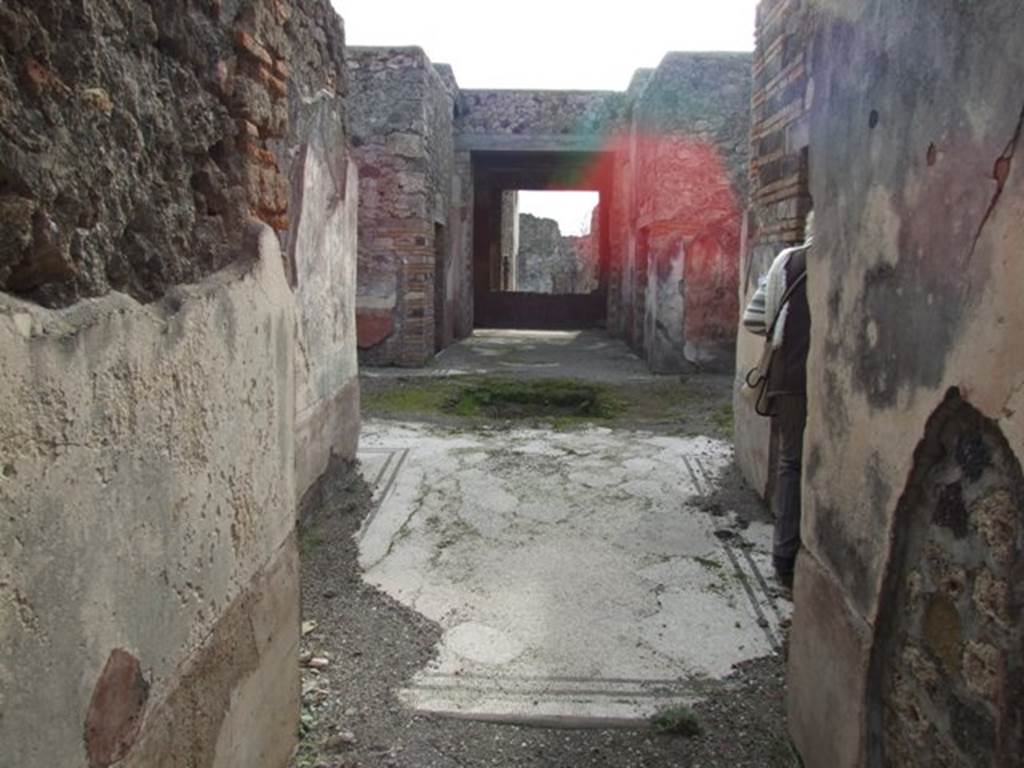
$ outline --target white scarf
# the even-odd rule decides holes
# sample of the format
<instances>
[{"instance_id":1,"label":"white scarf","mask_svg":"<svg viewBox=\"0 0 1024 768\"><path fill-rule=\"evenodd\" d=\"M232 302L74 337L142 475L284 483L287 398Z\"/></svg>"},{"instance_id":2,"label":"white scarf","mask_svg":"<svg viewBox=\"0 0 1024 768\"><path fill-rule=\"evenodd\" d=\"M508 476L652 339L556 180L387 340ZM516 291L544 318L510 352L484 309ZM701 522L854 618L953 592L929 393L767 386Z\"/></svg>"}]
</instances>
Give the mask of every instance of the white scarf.
<instances>
[{"instance_id":1,"label":"white scarf","mask_svg":"<svg viewBox=\"0 0 1024 768\"><path fill-rule=\"evenodd\" d=\"M765 293L765 316L769 323L778 315L772 339L772 347L776 349L780 348L784 337L784 330L789 308L789 301L780 309L780 305L787 289L786 267L792 255L809 247L812 241L808 239L805 243L795 247L785 249L778 254L770 267L766 278Z\"/></svg>"}]
</instances>

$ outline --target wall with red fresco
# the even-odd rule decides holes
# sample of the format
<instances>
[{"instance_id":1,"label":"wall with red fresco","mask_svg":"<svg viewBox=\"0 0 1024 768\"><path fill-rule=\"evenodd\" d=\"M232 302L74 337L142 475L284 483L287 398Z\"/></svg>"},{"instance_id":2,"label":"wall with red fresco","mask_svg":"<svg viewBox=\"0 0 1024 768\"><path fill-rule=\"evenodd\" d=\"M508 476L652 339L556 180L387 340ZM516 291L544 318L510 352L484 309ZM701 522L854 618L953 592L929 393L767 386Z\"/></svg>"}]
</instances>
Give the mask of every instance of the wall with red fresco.
<instances>
[{"instance_id":1,"label":"wall with red fresco","mask_svg":"<svg viewBox=\"0 0 1024 768\"><path fill-rule=\"evenodd\" d=\"M631 103L623 113L621 133L611 141L616 153L611 218L612 267L610 271L609 328L641 352L654 371L673 372L699 368L725 371L732 366L738 307L737 293L740 237L745 200L751 57L746 54L680 54L668 54L656 70L639 72L630 88Z\"/></svg>"}]
</instances>

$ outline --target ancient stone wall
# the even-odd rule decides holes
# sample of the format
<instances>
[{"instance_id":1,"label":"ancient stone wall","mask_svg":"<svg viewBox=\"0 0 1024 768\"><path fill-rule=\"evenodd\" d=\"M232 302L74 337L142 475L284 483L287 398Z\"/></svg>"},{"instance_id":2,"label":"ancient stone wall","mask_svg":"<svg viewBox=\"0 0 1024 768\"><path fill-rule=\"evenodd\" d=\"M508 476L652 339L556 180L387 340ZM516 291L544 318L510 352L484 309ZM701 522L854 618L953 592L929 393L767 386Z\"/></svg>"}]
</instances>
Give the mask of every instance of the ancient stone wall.
<instances>
[{"instance_id":1,"label":"ancient stone wall","mask_svg":"<svg viewBox=\"0 0 1024 768\"><path fill-rule=\"evenodd\" d=\"M362 361L372 364L422 365L435 351L435 279L440 252L444 277L458 277L448 243L461 243L462 237L451 240L452 191L456 174L452 128L456 103L449 85L419 48L350 48L348 63L351 85L349 112L355 159L360 169L359 255L357 320ZM446 289L444 293L454 303L458 293ZM445 238L444 248L435 247L435 237Z\"/></svg>"},{"instance_id":2,"label":"ancient stone wall","mask_svg":"<svg viewBox=\"0 0 1024 768\"><path fill-rule=\"evenodd\" d=\"M788 686L790 730L807 766L960 765L1015 766L1024 750L1020 566L1024 541L1020 468L1024 450L1024 309L1018 290L1024 283L1024 179L1018 158L1024 122L1024 62L1004 54L1018 44L1024 9L1012 0L966 5L954 2L859 0L841 4L816 4L812 39L814 86L809 145L810 188L815 204L815 248L809 264L808 291L812 317L804 487L803 551L798 560Z\"/></svg>"},{"instance_id":3,"label":"ancient stone wall","mask_svg":"<svg viewBox=\"0 0 1024 768\"><path fill-rule=\"evenodd\" d=\"M805 217L811 206L808 177L809 110L812 97L809 42L812 29L812 3L808 0L762 0L757 9L750 138L749 197L740 265L739 307L744 308L776 255L786 247L803 241ZM737 333L736 392L734 399L734 418L738 464L751 486L767 497L772 477L770 421L756 413L751 403L739 395L740 379L760 358L763 340L740 327Z\"/></svg>"},{"instance_id":4,"label":"ancient stone wall","mask_svg":"<svg viewBox=\"0 0 1024 768\"><path fill-rule=\"evenodd\" d=\"M875 764L909 766L1008 765L1020 758L1024 737L1024 612L1024 586L1018 576L1024 568L1024 479L1020 464L997 425L964 402L954 390L930 420L916 453L913 474L895 513L894 549L877 625L877 638L869 680L869 744Z\"/></svg>"},{"instance_id":5,"label":"ancient stone wall","mask_svg":"<svg viewBox=\"0 0 1024 768\"><path fill-rule=\"evenodd\" d=\"M298 713L298 594L294 514L296 498L322 470L330 454L352 455L358 428L354 333L355 175L345 156L343 34L340 18L321 0L272 0L196 8L180 2L133 4L88 1L7 4L0 11L0 240L0 378L0 467L0 669L0 763L16 765L285 765L295 743Z\"/></svg>"},{"instance_id":6,"label":"ancient stone wall","mask_svg":"<svg viewBox=\"0 0 1024 768\"><path fill-rule=\"evenodd\" d=\"M428 356L454 340L453 318L458 295L464 293L455 264L462 254L456 251L458 225L451 221L456 203L453 196L455 183L453 124L458 87L450 67L443 65L439 68L432 66L425 71L428 79L425 105L428 130L428 187L431 193L429 216L433 228L430 239L431 255L416 278L425 294L420 306L406 305L413 318L422 310L424 319L419 335L421 347ZM412 326L406 325L406 334L413 330Z\"/></svg>"},{"instance_id":7,"label":"ancient stone wall","mask_svg":"<svg viewBox=\"0 0 1024 768\"><path fill-rule=\"evenodd\" d=\"M463 109L457 121L457 131L461 140L479 151L487 148L482 138L489 136L501 139L501 148L507 148L512 137L547 138L557 145L558 137L591 138L594 149L599 149L603 141L616 124L624 95L609 91L478 90L467 89L462 91Z\"/></svg>"},{"instance_id":8,"label":"ancient stone wall","mask_svg":"<svg viewBox=\"0 0 1024 768\"><path fill-rule=\"evenodd\" d=\"M595 236L566 236L562 235L557 221L528 214L519 214L520 230L516 291L555 294L586 294L598 288Z\"/></svg>"},{"instance_id":9,"label":"ancient stone wall","mask_svg":"<svg viewBox=\"0 0 1024 768\"><path fill-rule=\"evenodd\" d=\"M288 186L267 151L267 142L287 133L285 4L259 1L239 10L185 13L177 2L121 4L107 0L42 3L14 1L0 9L2 43L0 161L0 288L49 306L66 306L80 298L120 291L146 301L162 296L171 285L193 281L222 267L240 255L240 232L250 214L284 229Z\"/></svg>"},{"instance_id":10,"label":"ancient stone wall","mask_svg":"<svg viewBox=\"0 0 1024 768\"><path fill-rule=\"evenodd\" d=\"M625 263L620 291L612 294L631 319L625 333L656 371L678 371L693 366L724 369L731 366L737 313L736 291L742 207L745 201L750 57L745 54L668 54L658 68L643 79L632 106L629 130L613 140L618 154L629 158L620 162L620 172L628 170L628 177L616 183L616 194L628 201L629 216L612 215L617 226L627 228L611 236L618 249L613 260Z\"/></svg>"}]
</instances>

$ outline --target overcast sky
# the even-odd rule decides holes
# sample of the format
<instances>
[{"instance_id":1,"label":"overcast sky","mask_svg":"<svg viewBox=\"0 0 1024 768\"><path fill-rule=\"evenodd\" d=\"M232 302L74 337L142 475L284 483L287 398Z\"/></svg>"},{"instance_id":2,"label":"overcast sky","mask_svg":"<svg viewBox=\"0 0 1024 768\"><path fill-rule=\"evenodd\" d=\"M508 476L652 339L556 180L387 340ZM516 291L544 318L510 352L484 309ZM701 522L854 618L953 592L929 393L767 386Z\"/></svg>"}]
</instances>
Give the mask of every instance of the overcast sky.
<instances>
[{"instance_id":1,"label":"overcast sky","mask_svg":"<svg viewBox=\"0 0 1024 768\"><path fill-rule=\"evenodd\" d=\"M625 89L634 71L640 67L654 67L669 50L753 50L754 11L757 0L632 0L604 3L581 0L511 0L499 3L482 0L332 0L345 22L346 38L349 45L419 45L434 62L450 63L462 88L532 88Z\"/></svg>"},{"instance_id":2,"label":"overcast sky","mask_svg":"<svg viewBox=\"0 0 1024 768\"><path fill-rule=\"evenodd\" d=\"M419 45L434 62L451 64L461 88L602 89L625 90L636 68L656 66L667 51L700 50L753 51L754 11L758 0L628 0L624 2L599 3L582 0L511 0L501 3L484 0L331 0L344 20L348 45ZM593 194L564 193L553 197L528 195L521 199L521 209L558 219L563 234L578 234L593 205Z\"/></svg>"}]
</instances>

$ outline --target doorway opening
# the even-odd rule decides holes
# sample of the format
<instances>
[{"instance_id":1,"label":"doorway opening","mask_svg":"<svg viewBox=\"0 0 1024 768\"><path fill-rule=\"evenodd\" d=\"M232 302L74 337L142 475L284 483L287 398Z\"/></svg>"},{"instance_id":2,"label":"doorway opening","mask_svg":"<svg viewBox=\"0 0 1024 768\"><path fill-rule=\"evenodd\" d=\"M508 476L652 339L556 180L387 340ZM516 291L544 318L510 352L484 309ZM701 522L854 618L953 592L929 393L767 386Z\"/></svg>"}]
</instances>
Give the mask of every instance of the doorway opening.
<instances>
[{"instance_id":1,"label":"doorway opening","mask_svg":"<svg viewBox=\"0 0 1024 768\"><path fill-rule=\"evenodd\" d=\"M609 252L609 214L612 204L609 158L599 152L509 152L473 152L474 188L474 327L542 330L602 328L606 326Z\"/></svg>"},{"instance_id":2,"label":"doorway opening","mask_svg":"<svg viewBox=\"0 0 1024 768\"><path fill-rule=\"evenodd\" d=\"M503 192L502 217L502 278L499 290L507 292L557 295L594 293L599 287L599 215L600 193L596 191L550 191L515 190Z\"/></svg>"}]
</instances>

